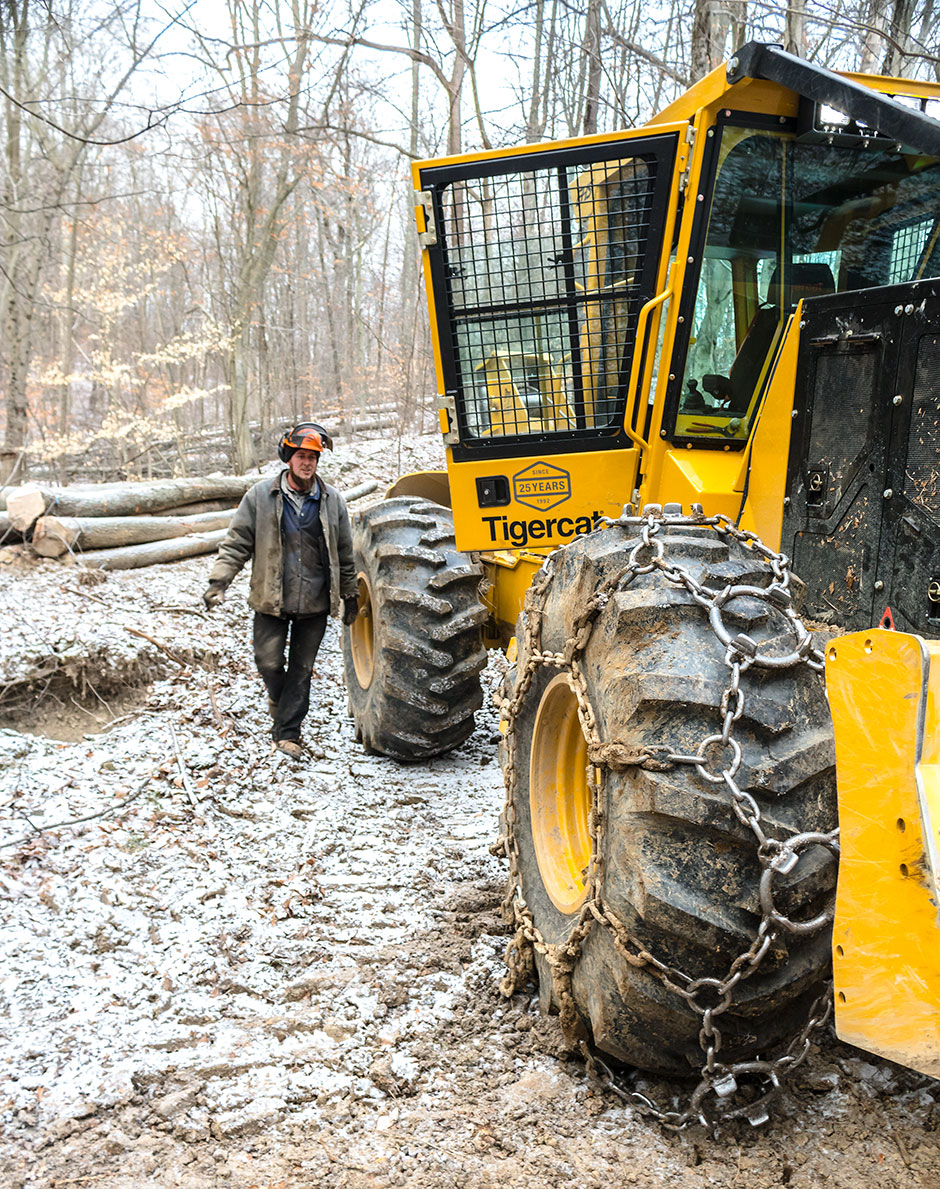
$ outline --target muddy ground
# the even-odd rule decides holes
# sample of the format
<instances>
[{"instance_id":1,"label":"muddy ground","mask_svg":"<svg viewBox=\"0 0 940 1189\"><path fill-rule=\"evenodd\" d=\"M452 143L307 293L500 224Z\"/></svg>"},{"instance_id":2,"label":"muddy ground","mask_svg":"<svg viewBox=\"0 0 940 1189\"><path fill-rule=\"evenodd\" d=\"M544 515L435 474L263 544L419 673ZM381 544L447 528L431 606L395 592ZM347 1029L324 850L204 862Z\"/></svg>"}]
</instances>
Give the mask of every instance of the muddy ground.
<instances>
[{"instance_id":1,"label":"muddy ground","mask_svg":"<svg viewBox=\"0 0 940 1189\"><path fill-rule=\"evenodd\" d=\"M362 753L347 717L338 632L331 627L318 660L305 759L298 764L272 754L262 693L250 661L244 576L210 617L198 602L210 562L198 559L83 584L77 571L8 554L0 570L0 677L7 701L0 708L0 1036L0 1154L4 1186L225 1186L452 1187L750 1186L934 1186L940 1183L940 1085L822 1037L764 1128L731 1127L715 1141L700 1128L672 1136L595 1084L564 1046L555 1020L539 1018L533 993L506 1002L497 993L506 938L498 910L505 870L490 851L503 796L496 755L497 718L489 703L470 742L449 757L410 766ZM347 485L398 464L390 443L332 461ZM675 1101L687 1088L635 1078L629 1084Z\"/></svg>"}]
</instances>

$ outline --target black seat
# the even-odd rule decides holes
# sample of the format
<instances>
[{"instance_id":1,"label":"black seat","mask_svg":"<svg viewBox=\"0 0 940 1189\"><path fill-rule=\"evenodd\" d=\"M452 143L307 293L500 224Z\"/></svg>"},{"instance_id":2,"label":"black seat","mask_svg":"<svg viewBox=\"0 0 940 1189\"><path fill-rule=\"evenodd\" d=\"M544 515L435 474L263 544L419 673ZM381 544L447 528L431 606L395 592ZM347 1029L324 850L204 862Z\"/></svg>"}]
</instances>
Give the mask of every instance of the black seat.
<instances>
[{"instance_id":1,"label":"black seat","mask_svg":"<svg viewBox=\"0 0 940 1189\"><path fill-rule=\"evenodd\" d=\"M826 263L804 262L791 265L789 272L790 301L787 308L787 313L792 313L800 300L835 293L835 285L832 271ZM780 294L779 269L775 269L768 288L768 302L775 306L781 305Z\"/></svg>"}]
</instances>

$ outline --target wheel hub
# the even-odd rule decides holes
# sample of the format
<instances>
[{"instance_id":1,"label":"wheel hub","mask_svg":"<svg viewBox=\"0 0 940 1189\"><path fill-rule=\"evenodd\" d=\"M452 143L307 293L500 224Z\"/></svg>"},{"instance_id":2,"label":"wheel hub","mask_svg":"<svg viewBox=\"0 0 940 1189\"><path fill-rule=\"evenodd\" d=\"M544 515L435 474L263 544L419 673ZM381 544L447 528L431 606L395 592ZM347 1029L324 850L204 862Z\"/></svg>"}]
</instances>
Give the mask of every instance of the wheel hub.
<instances>
[{"instance_id":1,"label":"wheel hub","mask_svg":"<svg viewBox=\"0 0 940 1189\"><path fill-rule=\"evenodd\" d=\"M530 756L530 809L533 839L539 871L548 896L560 913L571 914L579 908L586 896L588 870L592 849L589 821L592 798L587 774L588 762L587 744L579 722L577 698L565 674L560 674L553 679L545 691L537 712Z\"/></svg>"},{"instance_id":2,"label":"wheel hub","mask_svg":"<svg viewBox=\"0 0 940 1189\"><path fill-rule=\"evenodd\" d=\"M350 643L355 674L360 687L364 689L368 688L372 681L374 668L374 627L371 590L367 578L362 572L357 577L359 615L350 627Z\"/></svg>"}]
</instances>

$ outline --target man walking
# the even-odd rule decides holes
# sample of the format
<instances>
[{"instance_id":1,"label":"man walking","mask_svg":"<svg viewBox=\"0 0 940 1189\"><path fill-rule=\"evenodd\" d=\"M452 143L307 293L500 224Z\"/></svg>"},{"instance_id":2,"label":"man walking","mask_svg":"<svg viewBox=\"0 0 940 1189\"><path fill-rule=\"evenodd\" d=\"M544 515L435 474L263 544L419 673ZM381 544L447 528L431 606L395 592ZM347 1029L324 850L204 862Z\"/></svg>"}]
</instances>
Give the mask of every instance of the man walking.
<instances>
[{"instance_id":1,"label":"man walking","mask_svg":"<svg viewBox=\"0 0 940 1189\"><path fill-rule=\"evenodd\" d=\"M248 603L254 612L253 639L255 662L266 686L273 723L272 735L278 750L297 760L301 754L300 727L308 711L312 670L324 632L328 613L339 615L342 601L344 623L352 624L359 609L348 512L342 495L316 475L323 448L332 449L332 439L321 425L303 421L292 428L280 441L277 454L286 467L274 478L266 477L250 488L240 503L211 572L204 601L209 610L222 601L225 590L250 558L252 565ZM289 634L290 641L287 668L283 664Z\"/></svg>"}]
</instances>

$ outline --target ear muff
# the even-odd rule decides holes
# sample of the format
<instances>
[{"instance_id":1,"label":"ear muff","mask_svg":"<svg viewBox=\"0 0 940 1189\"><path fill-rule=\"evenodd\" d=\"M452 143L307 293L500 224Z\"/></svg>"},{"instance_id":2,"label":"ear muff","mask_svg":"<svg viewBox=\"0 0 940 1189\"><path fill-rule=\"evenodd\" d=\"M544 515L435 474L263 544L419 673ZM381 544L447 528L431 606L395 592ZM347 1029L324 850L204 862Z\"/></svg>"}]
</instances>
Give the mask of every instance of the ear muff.
<instances>
[{"instance_id":1,"label":"ear muff","mask_svg":"<svg viewBox=\"0 0 940 1189\"><path fill-rule=\"evenodd\" d=\"M323 449L333 450L333 442L331 437L324 427L316 423L308 422L303 422L296 425L281 437L277 450L278 457L281 461L286 463L297 449L305 448L315 450L322 453Z\"/></svg>"}]
</instances>

